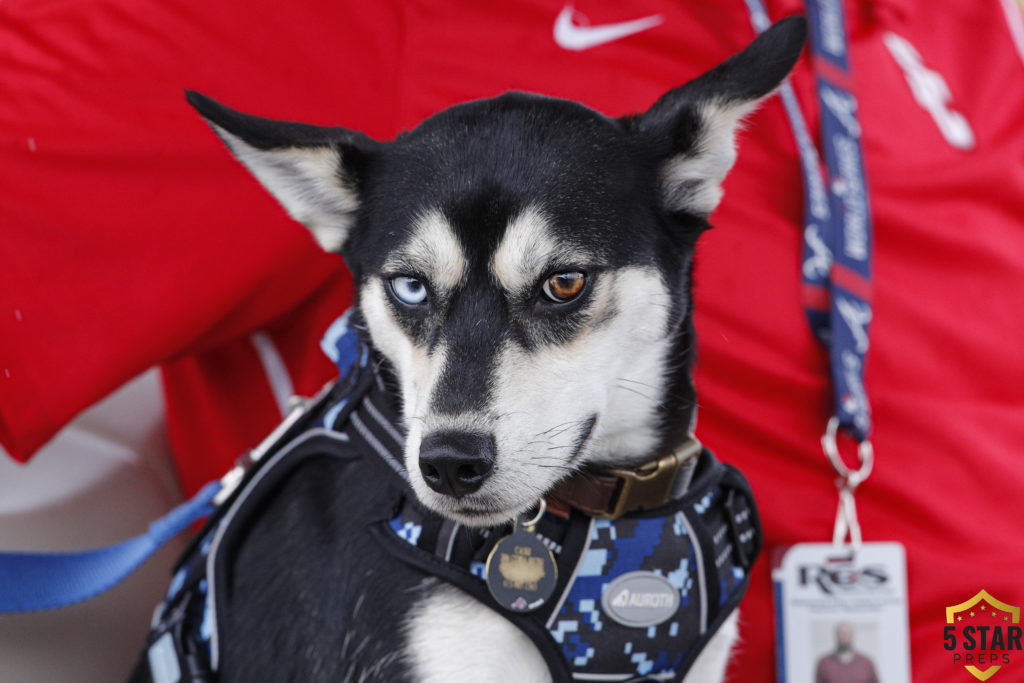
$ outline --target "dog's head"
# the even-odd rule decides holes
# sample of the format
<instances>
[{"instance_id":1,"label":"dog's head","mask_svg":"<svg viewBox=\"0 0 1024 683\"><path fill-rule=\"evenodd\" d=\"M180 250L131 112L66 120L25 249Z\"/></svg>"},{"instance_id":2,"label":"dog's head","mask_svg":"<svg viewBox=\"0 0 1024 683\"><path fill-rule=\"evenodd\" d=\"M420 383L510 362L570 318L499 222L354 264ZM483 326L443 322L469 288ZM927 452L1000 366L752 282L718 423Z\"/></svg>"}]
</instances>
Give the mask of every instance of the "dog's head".
<instances>
[{"instance_id":1,"label":"dog's head","mask_svg":"<svg viewBox=\"0 0 1024 683\"><path fill-rule=\"evenodd\" d=\"M794 64L804 42L805 21L795 18L777 23L741 53L694 80L665 94L646 113L612 120L575 102L516 93L448 108L387 144L348 130L273 121L241 114L193 92L188 98L232 150L296 220L305 224L325 249L342 253L357 283L358 301L373 346L386 359L398 385L407 432L406 462L414 490L425 506L466 524L500 523L531 507L562 478L585 465L628 465L677 444L688 432L693 393L689 375L692 343L689 284L693 247L722 195L721 183L736 158L734 136L742 118L779 85Z\"/></svg>"}]
</instances>

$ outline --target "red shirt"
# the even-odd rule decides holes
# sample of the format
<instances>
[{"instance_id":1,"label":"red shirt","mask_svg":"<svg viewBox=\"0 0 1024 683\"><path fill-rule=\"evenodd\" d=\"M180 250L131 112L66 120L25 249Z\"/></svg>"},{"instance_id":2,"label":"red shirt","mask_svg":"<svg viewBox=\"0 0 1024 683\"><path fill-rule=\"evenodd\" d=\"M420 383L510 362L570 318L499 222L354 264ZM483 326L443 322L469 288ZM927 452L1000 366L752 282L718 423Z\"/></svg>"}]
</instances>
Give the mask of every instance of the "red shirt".
<instances>
[{"instance_id":1,"label":"red shirt","mask_svg":"<svg viewBox=\"0 0 1024 683\"><path fill-rule=\"evenodd\" d=\"M322 330L346 307L352 293L340 259L324 254L229 155L180 94L188 86L250 113L354 127L384 140L450 104L515 88L573 98L613 115L644 109L663 93L745 46L754 36L743 0L706 2L575 0L575 7L595 26L660 14L659 26L580 52L566 51L552 39L562 0L501 3L454 2L249 4L143 0L60 3L5 0L0 10L0 294L0 439L17 458L25 459L75 413L153 363L164 363L170 433L186 491L219 474L280 419L273 387L310 394L333 374L317 343ZM1014 605L1024 600L1016 570L1024 561L1019 535L1024 445L1024 162L1024 67L1000 0L937 4L922 0L851 0L846 7L876 233L876 277L867 384L875 415L876 470L856 495L866 539L901 540L908 551L913 672L918 680L944 680L956 669L940 646L944 609L983 588ZM800 305L801 182L795 145L780 103L772 100L750 121L713 230L700 241L696 279L700 436L722 459L743 468L759 498L768 546L829 538L835 507L833 476L817 445L831 402L825 354L808 329ZM743 642L732 668L737 681L772 679L771 600L766 559L760 561L742 609ZM812 131L818 123L810 69L804 57L792 79ZM961 149L942 130L954 112L969 125L974 147ZM899 35L918 52L920 66L896 60L886 34ZM800 11L798 0L769 2L773 19Z\"/></svg>"}]
</instances>

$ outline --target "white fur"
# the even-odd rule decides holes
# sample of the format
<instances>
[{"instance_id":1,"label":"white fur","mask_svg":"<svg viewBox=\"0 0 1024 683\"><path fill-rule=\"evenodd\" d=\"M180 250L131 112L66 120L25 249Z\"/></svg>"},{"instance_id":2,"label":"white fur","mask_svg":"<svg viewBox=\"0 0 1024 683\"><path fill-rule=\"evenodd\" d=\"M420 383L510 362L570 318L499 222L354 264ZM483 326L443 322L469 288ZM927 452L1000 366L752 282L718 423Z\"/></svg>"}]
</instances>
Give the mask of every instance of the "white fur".
<instances>
[{"instance_id":1,"label":"white fur","mask_svg":"<svg viewBox=\"0 0 1024 683\"><path fill-rule=\"evenodd\" d=\"M666 206L672 210L687 210L706 215L711 213L720 203L723 193L721 184L737 158L736 145L736 134L743 118L757 108L759 101L749 102L708 102L702 105L699 111L703 124L694 152L677 155L668 161L662 171L662 196Z\"/></svg>"},{"instance_id":2,"label":"white fur","mask_svg":"<svg viewBox=\"0 0 1024 683\"><path fill-rule=\"evenodd\" d=\"M407 430L406 443L406 466L411 477L416 473L417 480L423 483L418 474L417 459L423 432L423 423L420 417L423 408L444 365L447 354L442 345L430 353L414 344L404 332L393 317L386 300L385 282L378 278L371 278L360 293L361 309L376 346L394 365L399 381Z\"/></svg>"},{"instance_id":3,"label":"white fur","mask_svg":"<svg viewBox=\"0 0 1024 683\"><path fill-rule=\"evenodd\" d=\"M413 607L407 616L405 627L407 642L406 655L415 679L422 683L541 683L552 680L546 663L530 639L510 621L455 587L429 579L427 585L429 595Z\"/></svg>"},{"instance_id":4,"label":"white fur","mask_svg":"<svg viewBox=\"0 0 1024 683\"><path fill-rule=\"evenodd\" d=\"M414 411L406 446L406 460L412 487L423 504L470 526L498 524L528 509L570 470L586 463L621 464L624 459L642 457L656 447L656 407L664 391L664 368L668 351L666 322L670 304L668 290L655 268L634 267L603 273L590 295L596 299L594 319L613 308L609 322L583 331L572 342L559 346L546 346L530 351L508 341L501 350L492 382L492 400L478 412L457 416L435 415L427 402L444 360L420 354L414 398L405 403ZM416 466L420 435L461 426L493 435L497 446L496 467L479 491L458 501L427 488ZM598 418L581 458L570 464L573 447L587 420L594 414ZM493 509L492 515L468 517L459 514L460 507ZM366 317L376 341L377 312ZM384 327L398 329L393 320Z\"/></svg>"},{"instance_id":5,"label":"white fur","mask_svg":"<svg viewBox=\"0 0 1024 683\"><path fill-rule=\"evenodd\" d=\"M739 616L738 608L727 618L699 655L683 680L683 683L710 683L724 680L727 665L739 636L738 620Z\"/></svg>"},{"instance_id":6,"label":"white fur","mask_svg":"<svg viewBox=\"0 0 1024 683\"><path fill-rule=\"evenodd\" d=\"M406 464L409 471L418 470L416 461L423 432L422 415L427 408L427 401L445 365L448 353L443 343L430 351L417 346L406 334L395 319L387 301L386 283L381 277L371 276L360 292L360 306L375 345L394 365L399 380L407 430L406 447ZM425 213L417 220L410 238L390 255L385 265L385 269L410 270L414 274L426 277L431 286L442 290L442 294L456 286L466 273L468 266L463 250L450 226L439 211L433 210Z\"/></svg>"},{"instance_id":7,"label":"white fur","mask_svg":"<svg viewBox=\"0 0 1024 683\"><path fill-rule=\"evenodd\" d=\"M414 606L405 621L406 657L415 679L421 683L549 683L551 676L542 656L528 637L510 621L455 587L429 579L425 585L430 594ZM697 658L682 683L710 683L723 680L730 654L738 636L738 610L728 617Z\"/></svg>"},{"instance_id":8,"label":"white fur","mask_svg":"<svg viewBox=\"0 0 1024 683\"><path fill-rule=\"evenodd\" d=\"M411 275L427 276L431 285L445 293L455 288L467 272L468 264L461 245L451 226L439 210L433 209L422 214L414 223L411 237L390 255L385 265L387 269L405 272Z\"/></svg>"},{"instance_id":9,"label":"white fur","mask_svg":"<svg viewBox=\"0 0 1024 683\"><path fill-rule=\"evenodd\" d=\"M588 255L572 251L557 242L550 230L549 220L537 206L529 206L510 222L491 260L491 271L501 285L510 293L516 293L535 284L539 278L547 274L545 269L571 258L577 262L590 260Z\"/></svg>"},{"instance_id":10,"label":"white fur","mask_svg":"<svg viewBox=\"0 0 1024 683\"><path fill-rule=\"evenodd\" d=\"M358 196L352 187L347 186L341 175L341 159L338 150L330 146L301 148L293 147L264 150L254 147L217 125L210 123L214 130L225 142L236 156L281 204L292 218L308 227L319 244L327 251L336 251L340 249L353 223L359 205Z\"/></svg>"},{"instance_id":11,"label":"white fur","mask_svg":"<svg viewBox=\"0 0 1024 683\"><path fill-rule=\"evenodd\" d=\"M554 447L574 440L579 430L567 430L559 435L558 425L599 415L583 463L621 464L623 460L648 454L656 445L655 408L662 397L667 346L667 315L670 304L668 290L655 268L632 267L603 273L591 294L596 301L594 319L611 312L610 320L595 329L585 330L567 345L541 347L531 352L510 343L503 349L494 379L496 388L492 409L508 417L499 424L499 455L504 444L509 451L555 427L555 432L544 434ZM542 490L565 473L532 471L527 463L521 477L534 480ZM546 444L537 444L532 452L554 459L568 459L569 453L545 450Z\"/></svg>"}]
</instances>

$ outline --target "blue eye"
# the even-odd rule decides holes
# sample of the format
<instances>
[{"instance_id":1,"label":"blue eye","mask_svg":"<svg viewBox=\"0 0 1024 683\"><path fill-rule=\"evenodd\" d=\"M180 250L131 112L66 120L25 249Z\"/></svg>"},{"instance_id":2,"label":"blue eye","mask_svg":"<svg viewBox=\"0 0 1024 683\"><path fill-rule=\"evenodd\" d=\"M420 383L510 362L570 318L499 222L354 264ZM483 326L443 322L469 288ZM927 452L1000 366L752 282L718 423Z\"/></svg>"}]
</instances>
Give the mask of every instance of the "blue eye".
<instances>
[{"instance_id":1,"label":"blue eye","mask_svg":"<svg viewBox=\"0 0 1024 683\"><path fill-rule=\"evenodd\" d=\"M408 305L417 305L423 303L427 297L427 290L425 284L420 280L412 277L404 276L397 276L390 279L390 283L392 290L397 298L404 303Z\"/></svg>"}]
</instances>

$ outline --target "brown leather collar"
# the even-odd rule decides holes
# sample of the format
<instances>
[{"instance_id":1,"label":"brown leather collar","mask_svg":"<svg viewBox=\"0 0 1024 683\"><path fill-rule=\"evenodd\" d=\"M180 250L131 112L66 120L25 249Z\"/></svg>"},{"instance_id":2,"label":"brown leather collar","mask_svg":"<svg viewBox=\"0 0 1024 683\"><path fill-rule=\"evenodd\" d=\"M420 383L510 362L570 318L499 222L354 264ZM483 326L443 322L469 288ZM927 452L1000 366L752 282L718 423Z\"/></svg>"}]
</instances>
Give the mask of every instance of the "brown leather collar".
<instances>
[{"instance_id":1,"label":"brown leather collar","mask_svg":"<svg viewBox=\"0 0 1024 683\"><path fill-rule=\"evenodd\" d=\"M689 466L701 451L703 445L692 435L689 440L669 454L631 469L613 469L597 471L582 471L562 481L548 497L548 509L556 512L567 506L578 509L592 516L613 519L634 511L653 508L665 504L672 498L674 486L680 471L684 465Z\"/></svg>"}]
</instances>

